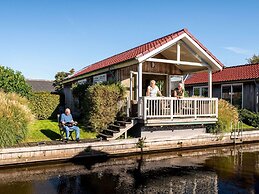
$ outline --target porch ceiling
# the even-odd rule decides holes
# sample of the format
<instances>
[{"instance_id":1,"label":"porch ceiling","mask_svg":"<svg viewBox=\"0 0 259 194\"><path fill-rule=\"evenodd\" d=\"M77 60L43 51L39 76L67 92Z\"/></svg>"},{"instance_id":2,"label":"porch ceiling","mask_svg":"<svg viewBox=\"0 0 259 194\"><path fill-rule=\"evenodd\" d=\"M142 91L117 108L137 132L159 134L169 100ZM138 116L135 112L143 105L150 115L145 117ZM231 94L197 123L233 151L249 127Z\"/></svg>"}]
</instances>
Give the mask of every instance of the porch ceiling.
<instances>
[{"instance_id":1,"label":"porch ceiling","mask_svg":"<svg viewBox=\"0 0 259 194\"><path fill-rule=\"evenodd\" d=\"M220 69L215 65L214 60L210 58L195 45L186 37L184 37L184 38L177 42L173 45L165 50L154 56L153 58L170 60L177 61L177 43L180 43L180 61L185 62L198 63L202 65L198 66L193 64L183 65L185 64L176 64L179 69L184 73L190 73L208 70L209 67L210 69L211 67L212 71L217 71Z\"/></svg>"}]
</instances>

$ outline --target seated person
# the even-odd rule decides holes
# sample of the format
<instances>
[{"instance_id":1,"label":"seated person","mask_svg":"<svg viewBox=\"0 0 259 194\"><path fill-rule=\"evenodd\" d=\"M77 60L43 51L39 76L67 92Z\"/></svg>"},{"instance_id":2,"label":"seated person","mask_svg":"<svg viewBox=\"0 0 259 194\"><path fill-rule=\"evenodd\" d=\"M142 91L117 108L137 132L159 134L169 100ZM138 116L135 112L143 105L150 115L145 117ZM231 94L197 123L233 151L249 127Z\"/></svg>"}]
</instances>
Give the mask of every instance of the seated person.
<instances>
[{"instance_id":1,"label":"seated person","mask_svg":"<svg viewBox=\"0 0 259 194\"><path fill-rule=\"evenodd\" d=\"M155 80L151 80L150 82L150 86L148 86L146 94L146 96L153 97L157 97L157 95L162 96L162 94L159 89L156 85L156 84Z\"/></svg>"},{"instance_id":2,"label":"seated person","mask_svg":"<svg viewBox=\"0 0 259 194\"><path fill-rule=\"evenodd\" d=\"M184 97L184 88L182 83L179 83L178 86L178 88L174 90L173 97L182 98Z\"/></svg>"},{"instance_id":3,"label":"seated person","mask_svg":"<svg viewBox=\"0 0 259 194\"><path fill-rule=\"evenodd\" d=\"M62 124L66 133L66 137L65 142L67 142L69 138L69 132L71 129L76 132L76 141L79 142L80 142L79 135L80 137L80 130L78 126L75 126L77 123L73 121L73 118L71 112L69 108L66 108L64 113L61 115L61 119L60 121Z\"/></svg>"}]
</instances>

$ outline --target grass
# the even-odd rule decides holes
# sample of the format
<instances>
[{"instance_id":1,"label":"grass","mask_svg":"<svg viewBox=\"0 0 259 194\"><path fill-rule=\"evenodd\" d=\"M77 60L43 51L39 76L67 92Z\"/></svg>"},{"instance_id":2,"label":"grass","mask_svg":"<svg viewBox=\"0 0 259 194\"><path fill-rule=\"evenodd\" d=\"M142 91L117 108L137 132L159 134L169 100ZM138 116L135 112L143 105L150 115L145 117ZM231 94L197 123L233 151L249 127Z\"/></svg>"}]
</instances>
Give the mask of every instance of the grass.
<instances>
[{"instance_id":1,"label":"grass","mask_svg":"<svg viewBox=\"0 0 259 194\"><path fill-rule=\"evenodd\" d=\"M60 134L58 124L56 121L50 120L36 120L35 122L29 125L28 133L24 142L39 142L44 141L59 140L60 138ZM83 127L79 125L80 129L80 139L91 139L96 138L96 133L94 132L88 131L83 128Z\"/></svg>"},{"instance_id":2,"label":"grass","mask_svg":"<svg viewBox=\"0 0 259 194\"><path fill-rule=\"evenodd\" d=\"M253 129L255 127L245 124L246 123L242 123L243 129Z\"/></svg>"}]
</instances>

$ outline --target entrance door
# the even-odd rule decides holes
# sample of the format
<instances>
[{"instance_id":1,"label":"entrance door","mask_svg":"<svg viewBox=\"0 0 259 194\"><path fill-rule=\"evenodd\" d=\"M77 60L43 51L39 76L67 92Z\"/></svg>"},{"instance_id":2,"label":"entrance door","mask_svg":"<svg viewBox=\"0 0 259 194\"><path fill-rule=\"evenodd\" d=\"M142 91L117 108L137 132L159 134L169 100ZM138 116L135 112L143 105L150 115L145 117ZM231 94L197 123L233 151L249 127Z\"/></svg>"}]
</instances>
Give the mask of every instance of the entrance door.
<instances>
[{"instance_id":1,"label":"entrance door","mask_svg":"<svg viewBox=\"0 0 259 194\"><path fill-rule=\"evenodd\" d=\"M167 76L166 75L150 74L143 73L142 78L142 84L143 88L142 93L144 97L146 94L147 88L150 84L151 79L156 81L156 84L161 92L163 96L166 96L167 92L166 89L167 91L167 78L166 80Z\"/></svg>"}]
</instances>

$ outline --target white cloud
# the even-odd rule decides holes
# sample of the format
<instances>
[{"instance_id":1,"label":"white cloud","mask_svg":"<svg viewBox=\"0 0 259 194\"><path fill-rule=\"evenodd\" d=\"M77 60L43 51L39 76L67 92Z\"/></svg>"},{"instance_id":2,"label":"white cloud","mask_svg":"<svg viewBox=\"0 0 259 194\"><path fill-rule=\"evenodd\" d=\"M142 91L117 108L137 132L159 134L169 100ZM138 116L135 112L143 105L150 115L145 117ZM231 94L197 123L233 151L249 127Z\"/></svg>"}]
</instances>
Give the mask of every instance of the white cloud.
<instances>
[{"instance_id":1,"label":"white cloud","mask_svg":"<svg viewBox=\"0 0 259 194\"><path fill-rule=\"evenodd\" d=\"M244 49L236 47L224 47L224 49L228 50L237 54L247 55L251 55L252 52L249 50Z\"/></svg>"}]
</instances>

